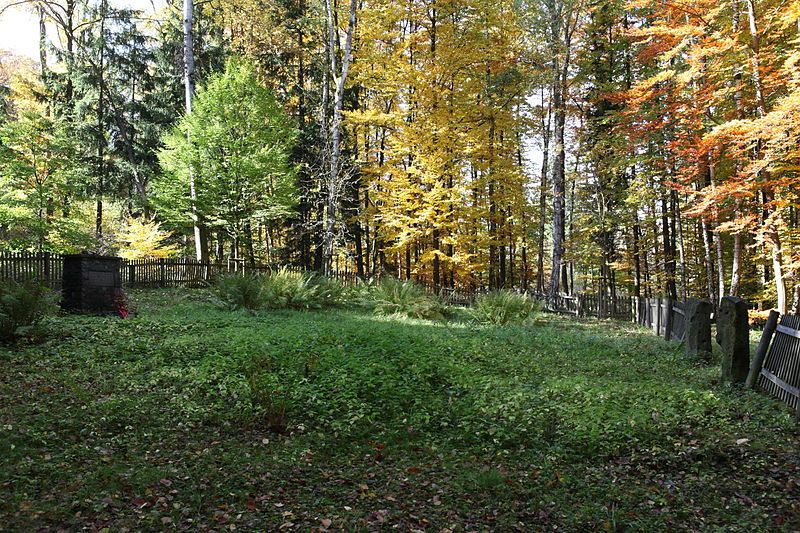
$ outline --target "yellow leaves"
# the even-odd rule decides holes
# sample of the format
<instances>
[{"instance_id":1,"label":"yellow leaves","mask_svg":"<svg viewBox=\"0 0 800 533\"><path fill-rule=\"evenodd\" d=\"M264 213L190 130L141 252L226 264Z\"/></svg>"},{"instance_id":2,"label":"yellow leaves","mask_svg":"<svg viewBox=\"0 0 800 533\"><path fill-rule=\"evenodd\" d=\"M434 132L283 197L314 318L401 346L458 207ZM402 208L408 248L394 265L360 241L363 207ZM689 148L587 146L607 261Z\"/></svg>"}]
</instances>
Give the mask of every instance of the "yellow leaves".
<instances>
[{"instance_id":1,"label":"yellow leaves","mask_svg":"<svg viewBox=\"0 0 800 533\"><path fill-rule=\"evenodd\" d=\"M352 84L361 88L361 110L346 113L345 120L351 131L357 131L359 146L364 146L362 175L373 204L368 214L381 233L386 252L403 255L408 246L419 250L417 273L428 274L434 260L452 269L456 276L470 276L475 270L484 268L486 242L517 238L523 233L525 197L524 178L515 160L523 121L514 106L524 104L525 65L521 64L521 31L511 1L462 0L441 5L441 11L431 12L427 4L378 1L361 10L358 56L353 72ZM503 227L503 236L489 235L489 225ZM431 16L437 17L434 33Z\"/></svg>"},{"instance_id":2,"label":"yellow leaves","mask_svg":"<svg viewBox=\"0 0 800 533\"><path fill-rule=\"evenodd\" d=\"M757 226L759 222L757 215L749 215L747 216L741 217L728 221L720 223L715 230L721 233L737 233L747 231Z\"/></svg>"},{"instance_id":3,"label":"yellow leaves","mask_svg":"<svg viewBox=\"0 0 800 533\"><path fill-rule=\"evenodd\" d=\"M177 246L164 243L171 236L168 232L161 230L160 224L152 220L129 217L118 237L120 244L120 257L130 260L139 259L167 258L177 253Z\"/></svg>"},{"instance_id":4,"label":"yellow leaves","mask_svg":"<svg viewBox=\"0 0 800 533\"><path fill-rule=\"evenodd\" d=\"M368 125L378 127L383 127L390 128L396 125L397 122L402 120L402 116L396 112L387 113L378 109L368 108L370 109L355 111L344 111L343 113L347 124L353 126L359 126Z\"/></svg>"},{"instance_id":5,"label":"yellow leaves","mask_svg":"<svg viewBox=\"0 0 800 533\"><path fill-rule=\"evenodd\" d=\"M43 97L45 89L41 81L37 67L32 60L11 56L0 56L0 85L7 85L10 89L12 102L17 113L30 112L39 114L44 112L45 108Z\"/></svg>"}]
</instances>

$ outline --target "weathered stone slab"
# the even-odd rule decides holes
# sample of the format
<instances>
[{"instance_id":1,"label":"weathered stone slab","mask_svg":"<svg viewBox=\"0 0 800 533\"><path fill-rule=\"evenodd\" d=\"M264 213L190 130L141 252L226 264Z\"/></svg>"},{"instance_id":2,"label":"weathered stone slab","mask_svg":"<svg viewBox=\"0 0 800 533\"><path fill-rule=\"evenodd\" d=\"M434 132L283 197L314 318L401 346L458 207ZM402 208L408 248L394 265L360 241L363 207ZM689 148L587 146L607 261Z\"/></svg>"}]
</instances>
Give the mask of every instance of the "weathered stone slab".
<instances>
[{"instance_id":1,"label":"weathered stone slab","mask_svg":"<svg viewBox=\"0 0 800 533\"><path fill-rule=\"evenodd\" d=\"M712 356L711 319L711 315L713 307L711 302L706 299L692 298L686 301L684 309L686 325L685 343L684 345L686 357L710 361Z\"/></svg>"},{"instance_id":2,"label":"weathered stone slab","mask_svg":"<svg viewBox=\"0 0 800 533\"><path fill-rule=\"evenodd\" d=\"M738 383L744 383L747 377L750 361L750 351L748 313L748 306L745 300L736 297L726 296L721 299L716 321L717 325L716 341L722 347L722 373L721 377L723 382Z\"/></svg>"}]
</instances>

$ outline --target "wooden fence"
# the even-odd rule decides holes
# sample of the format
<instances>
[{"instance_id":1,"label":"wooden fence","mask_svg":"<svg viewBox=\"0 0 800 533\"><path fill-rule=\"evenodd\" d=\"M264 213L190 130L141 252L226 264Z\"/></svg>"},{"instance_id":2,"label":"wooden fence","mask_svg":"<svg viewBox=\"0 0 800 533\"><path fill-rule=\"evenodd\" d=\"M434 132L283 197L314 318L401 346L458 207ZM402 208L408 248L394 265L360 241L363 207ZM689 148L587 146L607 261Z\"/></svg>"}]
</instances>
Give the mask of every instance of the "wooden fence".
<instances>
[{"instance_id":1,"label":"wooden fence","mask_svg":"<svg viewBox=\"0 0 800 533\"><path fill-rule=\"evenodd\" d=\"M632 305L633 300L630 296L614 295L600 295L583 293L576 296L577 302L577 307L576 314L579 316L603 318L612 318L622 320L632 320L634 317L634 311Z\"/></svg>"},{"instance_id":2,"label":"wooden fence","mask_svg":"<svg viewBox=\"0 0 800 533\"><path fill-rule=\"evenodd\" d=\"M255 264L242 260L230 260L222 262L201 262L193 259L179 258L162 259L123 260L121 270L122 281L125 286L137 288L203 287L216 276L229 273L267 273L277 270L282 265L272 264ZM618 295L601 297L590 294L558 295L554 302L549 302L548 310L585 317L610 318L639 321L642 298L638 303L631 297ZM57 290L61 287L63 255L49 253L5 252L0 254L0 279L35 279ZM436 287L429 283L420 283L430 293L440 295L446 302L457 305L470 305L481 291L457 288ZM355 283L358 279L356 272L336 271L330 276L346 284ZM647 315L649 322L639 322L652 327L659 334L663 334L662 322L650 320L657 315L651 312ZM546 300L545 295L528 292L531 297L540 300ZM303 272L303 267L287 266L291 271Z\"/></svg>"},{"instance_id":3,"label":"wooden fence","mask_svg":"<svg viewBox=\"0 0 800 533\"><path fill-rule=\"evenodd\" d=\"M238 273L245 274L263 274L275 271L283 267L295 272L307 271L299 266L271 264L256 264L242 260L231 260L223 262L201 262L193 259L179 258L165 258L167 259L122 260L121 277L124 286L135 288L204 287L215 277L224 274ZM0 256L0 279L34 279L56 290L61 288L63 265L63 256L58 254L19 252L2 252ZM430 293L438 294L448 303L459 305L470 305L474 299L475 292L470 290L438 287L423 282L422 286ZM346 285L356 283L359 279L357 273L348 271L334 271L329 276Z\"/></svg>"},{"instance_id":4,"label":"wooden fence","mask_svg":"<svg viewBox=\"0 0 800 533\"><path fill-rule=\"evenodd\" d=\"M31 279L55 289L60 289L61 285L63 265L63 256L47 252L41 253L17 252L0 252L0 279L11 279L22 280Z\"/></svg>"},{"instance_id":5,"label":"wooden fence","mask_svg":"<svg viewBox=\"0 0 800 533\"><path fill-rule=\"evenodd\" d=\"M243 261L209 262L203 262L191 259L175 259L169 258L152 260L123 260L121 271L123 284L129 287L144 288L189 287L201 287L206 285L214 278L220 275L233 273L252 274L264 274L278 270L281 266L272 264L253 264ZM298 267L287 266L292 271L303 271Z\"/></svg>"},{"instance_id":6,"label":"wooden fence","mask_svg":"<svg viewBox=\"0 0 800 533\"><path fill-rule=\"evenodd\" d=\"M760 343L751 364L746 383L748 387L755 387L768 393L795 409L796 419L800 422L800 315L780 315L773 310L765 326Z\"/></svg>"},{"instance_id":7,"label":"wooden fence","mask_svg":"<svg viewBox=\"0 0 800 533\"><path fill-rule=\"evenodd\" d=\"M633 298L633 305L635 312L632 320L640 325L651 329L656 335L661 336L668 340L682 342L685 338L686 332L685 303L666 298L641 298Z\"/></svg>"},{"instance_id":8,"label":"wooden fence","mask_svg":"<svg viewBox=\"0 0 800 533\"><path fill-rule=\"evenodd\" d=\"M681 304L658 298L636 298L619 295L602 297L586 293L575 295L558 295L554 302L547 302L547 310L584 317L610 318L633 321L650 328L658 335L675 340L682 340L685 329ZM169 258L167 259L123 260L121 270L123 286L138 288L201 287L218 275L230 273L249 273L262 274L278 270L282 265L272 264L255 264L242 260L230 260L223 262L201 262L193 259ZM48 253L0 253L0 279L12 278L16 279L33 278L55 289L60 289L64 256ZM458 305L470 305L481 291L468 289L436 287L431 284L421 283L429 293L440 295L447 303ZM355 283L358 279L356 272L336 271L330 276L346 284ZM545 301L545 295L528 292L535 299ZM293 271L304 272L303 267L285 266Z\"/></svg>"}]
</instances>

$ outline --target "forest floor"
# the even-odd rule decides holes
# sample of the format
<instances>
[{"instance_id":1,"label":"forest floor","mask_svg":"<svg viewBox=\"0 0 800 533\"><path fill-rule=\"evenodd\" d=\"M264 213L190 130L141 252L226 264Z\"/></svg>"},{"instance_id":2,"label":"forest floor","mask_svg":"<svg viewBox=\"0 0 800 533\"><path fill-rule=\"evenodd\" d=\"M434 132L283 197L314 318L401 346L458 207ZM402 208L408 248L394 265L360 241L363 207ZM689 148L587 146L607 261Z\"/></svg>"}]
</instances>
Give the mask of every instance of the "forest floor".
<instances>
[{"instance_id":1,"label":"forest floor","mask_svg":"<svg viewBox=\"0 0 800 533\"><path fill-rule=\"evenodd\" d=\"M764 395L722 387L717 381L718 367L685 360L679 348L627 323L544 316L525 326L484 327L457 320L441 323L383 318L352 311L287 311L247 315L216 309L201 290L137 292L138 314L130 319L67 316L54 319L42 343L0 349L0 531L285 530L565 531L690 530L790 531L800 529L800 435L787 408ZM268 430L285 410L285 432Z\"/></svg>"}]
</instances>

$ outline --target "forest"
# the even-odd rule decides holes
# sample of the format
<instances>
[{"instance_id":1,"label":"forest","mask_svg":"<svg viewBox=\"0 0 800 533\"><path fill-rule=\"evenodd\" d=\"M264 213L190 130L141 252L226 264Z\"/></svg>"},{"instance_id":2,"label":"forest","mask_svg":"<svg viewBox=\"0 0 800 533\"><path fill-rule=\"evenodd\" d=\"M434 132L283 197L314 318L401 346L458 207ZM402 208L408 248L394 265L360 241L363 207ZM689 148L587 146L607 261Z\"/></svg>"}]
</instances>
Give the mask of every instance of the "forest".
<instances>
[{"instance_id":1,"label":"forest","mask_svg":"<svg viewBox=\"0 0 800 533\"><path fill-rule=\"evenodd\" d=\"M524 289L543 294L586 292L613 295L721 298L732 294L784 312L800 307L800 3L796 0L503 0L313 1L309 0L168 2L151 14L102 0L8 0L1 9L30 9L39 19L39 60L4 52L0 61L0 250L61 252L92 251L134 258L181 256L202 260L294 265L326 273L345 269L366 279L385 273L446 288Z\"/></svg>"}]
</instances>

